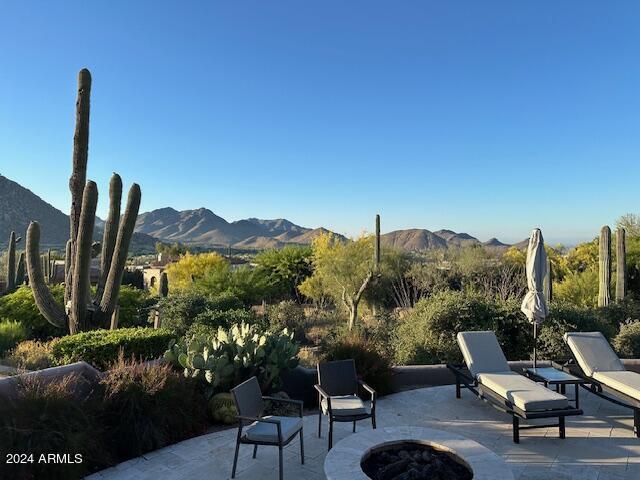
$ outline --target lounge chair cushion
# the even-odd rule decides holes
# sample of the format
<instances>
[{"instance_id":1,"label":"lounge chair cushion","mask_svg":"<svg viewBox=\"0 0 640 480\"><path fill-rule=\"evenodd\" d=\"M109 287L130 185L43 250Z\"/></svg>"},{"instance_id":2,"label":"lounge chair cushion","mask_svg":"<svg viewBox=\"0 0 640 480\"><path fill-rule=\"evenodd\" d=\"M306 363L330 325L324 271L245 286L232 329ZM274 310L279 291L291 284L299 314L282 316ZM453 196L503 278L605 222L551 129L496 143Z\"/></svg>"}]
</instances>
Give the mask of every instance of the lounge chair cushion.
<instances>
[{"instance_id":1,"label":"lounge chair cushion","mask_svg":"<svg viewBox=\"0 0 640 480\"><path fill-rule=\"evenodd\" d=\"M463 355L466 364L470 372L476 377L481 373L509 372L510 370L507 360L498 342L494 332L490 331L471 331L458 333L457 340Z\"/></svg>"},{"instance_id":2,"label":"lounge chair cushion","mask_svg":"<svg viewBox=\"0 0 640 480\"><path fill-rule=\"evenodd\" d=\"M478 380L481 386L485 386L499 395L503 397L522 410L529 412L545 410L561 409L568 407L568 401L566 397L547 388L515 372L502 372L500 373L483 373L478 376Z\"/></svg>"},{"instance_id":3,"label":"lounge chair cushion","mask_svg":"<svg viewBox=\"0 0 640 480\"><path fill-rule=\"evenodd\" d=\"M245 435L247 439L263 442L270 442L277 443L278 441L277 427L275 424L262 422L254 422L245 429ZM296 417L266 416L262 418L279 420L281 424L281 432L283 441L287 440L298 432L303 427L302 418Z\"/></svg>"},{"instance_id":4,"label":"lounge chair cushion","mask_svg":"<svg viewBox=\"0 0 640 480\"><path fill-rule=\"evenodd\" d=\"M600 371L604 372L621 371L625 370L624 366L613 350L608 342L601 332L569 332L564 335L564 340L570 348L578 364L586 376L592 377L594 373Z\"/></svg>"},{"instance_id":5,"label":"lounge chair cushion","mask_svg":"<svg viewBox=\"0 0 640 480\"><path fill-rule=\"evenodd\" d=\"M334 416L345 416L365 414L368 413L363 402L357 395L345 395L343 396L332 396L331 399L332 412ZM325 398L322 398L321 401L323 413L328 414L328 409L327 402Z\"/></svg>"},{"instance_id":6,"label":"lounge chair cushion","mask_svg":"<svg viewBox=\"0 0 640 480\"><path fill-rule=\"evenodd\" d=\"M606 372L598 371L593 374L593 378L597 381L628 396L640 401L640 374L630 371L614 371Z\"/></svg>"}]
</instances>

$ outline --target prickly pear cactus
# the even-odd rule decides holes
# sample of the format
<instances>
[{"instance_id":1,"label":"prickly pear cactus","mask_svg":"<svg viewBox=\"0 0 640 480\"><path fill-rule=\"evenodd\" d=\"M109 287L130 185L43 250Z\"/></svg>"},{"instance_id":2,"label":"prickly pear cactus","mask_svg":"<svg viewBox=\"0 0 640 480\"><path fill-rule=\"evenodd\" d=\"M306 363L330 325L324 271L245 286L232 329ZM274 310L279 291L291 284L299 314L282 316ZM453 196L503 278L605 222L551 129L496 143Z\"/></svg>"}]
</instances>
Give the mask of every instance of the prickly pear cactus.
<instances>
[{"instance_id":1,"label":"prickly pear cactus","mask_svg":"<svg viewBox=\"0 0 640 480\"><path fill-rule=\"evenodd\" d=\"M299 350L299 345L293 341L293 335L285 330L277 333L262 330L255 325L242 323L233 325L227 330L220 327L215 335L196 335L180 343L172 342L165 354L166 360L183 368L185 376L204 379L215 391L225 391L253 376L257 377L263 391L268 391L279 384L279 380L281 373L298 365L297 355Z\"/></svg>"}]
</instances>

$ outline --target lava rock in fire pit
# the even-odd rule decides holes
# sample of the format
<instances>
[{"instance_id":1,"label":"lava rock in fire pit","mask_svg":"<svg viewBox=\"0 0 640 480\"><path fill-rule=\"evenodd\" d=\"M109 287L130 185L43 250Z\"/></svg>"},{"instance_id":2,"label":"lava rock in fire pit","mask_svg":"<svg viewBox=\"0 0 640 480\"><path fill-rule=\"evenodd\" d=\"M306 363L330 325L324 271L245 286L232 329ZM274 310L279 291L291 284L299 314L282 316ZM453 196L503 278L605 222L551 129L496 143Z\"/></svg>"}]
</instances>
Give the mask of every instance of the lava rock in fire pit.
<instances>
[{"instance_id":1,"label":"lava rock in fire pit","mask_svg":"<svg viewBox=\"0 0 640 480\"><path fill-rule=\"evenodd\" d=\"M460 461L456 461L454 454L444 451L438 450L430 446L416 442L403 442L390 445L385 445L371 451L363 460L361 464L364 473L373 480L471 480L474 476L470 469Z\"/></svg>"}]
</instances>

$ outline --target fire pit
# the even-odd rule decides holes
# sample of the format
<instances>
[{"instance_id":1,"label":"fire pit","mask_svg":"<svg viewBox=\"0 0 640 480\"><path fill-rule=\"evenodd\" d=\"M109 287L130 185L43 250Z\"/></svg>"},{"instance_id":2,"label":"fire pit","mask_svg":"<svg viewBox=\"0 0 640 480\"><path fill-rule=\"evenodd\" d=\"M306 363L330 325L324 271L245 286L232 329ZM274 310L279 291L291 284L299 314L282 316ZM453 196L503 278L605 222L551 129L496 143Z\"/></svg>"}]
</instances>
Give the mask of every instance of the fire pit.
<instances>
[{"instance_id":1,"label":"fire pit","mask_svg":"<svg viewBox=\"0 0 640 480\"><path fill-rule=\"evenodd\" d=\"M348 436L336 444L326 456L324 466L325 474L329 480L378 480L403 479L490 480L514 480L513 474L502 458L477 442L449 432L428 428L404 426L367 430Z\"/></svg>"},{"instance_id":2,"label":"fire pit","mask_svg":"<svg viewBox=\"0 0 640 480\"><path fill-rule=\"evenodd\" d=\"M414 441L403 441L395 443L391 441L373 449L362 458L361 465L363 472L370 478L374 480L469 480L473 479L473 473L461 458L448 451L444 451L429 445Z\"/></svg>"}]
</instances>

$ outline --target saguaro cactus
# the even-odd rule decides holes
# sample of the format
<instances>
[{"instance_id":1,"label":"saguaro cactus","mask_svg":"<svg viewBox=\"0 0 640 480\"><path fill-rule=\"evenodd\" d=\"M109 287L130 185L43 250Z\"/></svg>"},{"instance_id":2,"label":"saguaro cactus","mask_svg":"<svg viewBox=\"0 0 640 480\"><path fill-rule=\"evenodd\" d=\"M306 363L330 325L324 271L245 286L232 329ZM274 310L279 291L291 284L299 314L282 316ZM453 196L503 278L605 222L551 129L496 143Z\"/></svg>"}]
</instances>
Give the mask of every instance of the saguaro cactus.
<instances>
[{"instance_id":1,"label":"saguaro cactus","mask_svg":"<svg viewBox=\"0 0 640 480\"><path fill-rule=\"evenodd\" d=\"M43 316L55 326L68 329L71 334L84 330L92 326L106 326L116 308L123 271L139 208L141 195L140 187L134 183L130 189L124 215L120 216L122 181L117 173L112 176L110 184L110 205L101 245L101 270L95 296L91 298L90 283L91 258L95 250L93 238L98 191L94 181L86 181L91 77L88 70L84 69L79 72L78 98L76 104L76 126L74 138L73 167L69 185L72 196L70 219L70 237L66 247L65 270L65 305L59 305L53 297L46 283L41 264L39 251L40 225L32 221L27 232L26 264L36 303Z\"/></svg>"},{"instance_id":2,"label":"saguaro cactus","mask_svg":"<svg viewBox=\"0 0 640 480\"><path fill-rule=\"evenodd\" d=\"M381 257L381 251L380 228L380 216L381 215L377 214L375 220L375 250L374 255L375 265L375 269L378 271Z\"/></svg>"},{"instance_id":3,"label":"saguaro cactus","mask_svg":"<svg viewBox=\"0 0 640 480\"><path fill-rule=\"evenodd\" d=\"M620 302L625 299L626 293L626 232L624 228L618 227L616 233L616 292L615 290L616 301Z\"/></svg>"},{"instance_id":4,"label":"saguaro cactus","mask_svg":"<svg viewBox=\"0 0 640 480\"><path fill-rule=\"evenodd\" d=\"M608 306L610 302L611 261L611 229L607 226L603 226L600 231L599 244L599 284L598 305L599 307Z\"/></svg>"},{"instance_id":5,"label":"saguaro cactus","mask_svg":"<svg viewBox=\"0 0 640 480\"><path fill-rule=\"evenodd\" d=\"M6 287L4 293L7 294L11 293L15 290L17 286L23 283L24 273L24 266L20 267L20 259L17 265L16 262L16 246L20 241L22 237L17 237L14 231L12 231L9 238L7 254ZM22 268L22 274L20 277L20 268ZM21 259L23 262L23 258L21 254Z\"/></svg>"}]
</instances>

